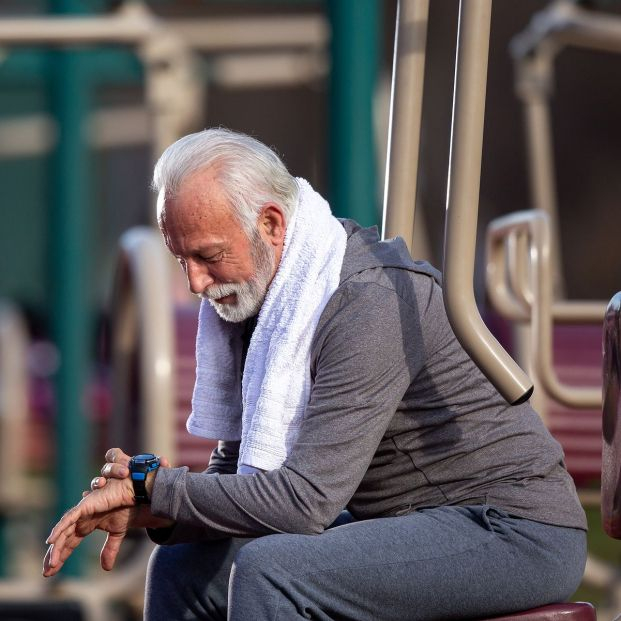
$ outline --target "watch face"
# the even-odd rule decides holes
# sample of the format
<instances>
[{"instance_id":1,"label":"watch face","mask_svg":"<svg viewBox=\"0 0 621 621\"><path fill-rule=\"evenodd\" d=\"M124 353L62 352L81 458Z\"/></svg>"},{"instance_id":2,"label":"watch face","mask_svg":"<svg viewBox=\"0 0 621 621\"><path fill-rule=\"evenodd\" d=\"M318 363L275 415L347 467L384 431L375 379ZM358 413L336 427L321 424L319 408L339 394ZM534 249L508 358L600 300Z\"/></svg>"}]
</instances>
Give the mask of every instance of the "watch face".
<instances>
[{"instance_id":1,"label":"watch face","mask_svg":"<svg viewBox=\"0 0 621 621\"><path fill-rule=\"evenodd\" d=\"M143 463L157 458L156 457L155 455L150 453L145 453L143 454L139 454L134 456L133 458L134 462Z\"/></svg>"}]
</instances>

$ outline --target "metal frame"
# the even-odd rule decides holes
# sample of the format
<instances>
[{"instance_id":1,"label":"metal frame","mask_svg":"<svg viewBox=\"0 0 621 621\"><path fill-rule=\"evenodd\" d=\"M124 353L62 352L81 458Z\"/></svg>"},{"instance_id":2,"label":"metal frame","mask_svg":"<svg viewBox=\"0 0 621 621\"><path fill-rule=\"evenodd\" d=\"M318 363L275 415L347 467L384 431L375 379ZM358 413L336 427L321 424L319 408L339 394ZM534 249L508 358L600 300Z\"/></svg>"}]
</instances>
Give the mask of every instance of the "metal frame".
<instances>
[{"instance_id":1,"label":"metal frame","mask_svg":"<svg viewBox=\"0 0 621 621\"><path fill-rule=\"evenodd\" d=\"M528 377L493 337L482 320L475 302L473 283L484 118L487 68L491 14L491 0L461 0L454 93L453 122L451 137L451 151L447 195L447 207L444 250L444 299L449 320L457 337L466 351L509 403L518 403L527 400L534 387Z\"/></svg>"},{"instance_id":2,"label":"metal frame","mask_svg":"<svg viewBox=\"0 0 621 621\"><path fill-rule=\"evenodd\" d=\"M415 212L423 94L429 0L399 0L397 8L397 18L395 38L386 170L385 176L382 239L400 235L405 241L409 249L413 248Z\"/></svg>"},{"instance_id":3,"label":"metal frame","mask_svg":"<svg viewBox=\"0 0 621 621\"><path fill-rule=\"evenodd\" d=\"M148 105L154 117L153 130L154 156L158 156L161 151L178 137L198 116L200 111L201 93L194 78L193 59L186 43L161 20L152 15L142 2L124 2L115 14L89 17L0 18L0 46L64 46L106 44L128 45L136 47L146 69L146 88Z\"/></svg>"},{"instance_id":4,"label":"metal frame","mask_svg":"<svg viewBox=\"0 0 621 621\"><path fill-rule=\"evenodd\" d=\"M553 362L553 325L556 318L565 323L602 323L606 307L606 302L553 302L550 218L542 209L514 213L494 220L488 227L487 238L487 290L494 306L505 318L522 322L531 321L530 342L534 375L549 396L568 407L579 408L601 408L601 388L576 388L563 383L558 379Z\"/></svg>"},{"instance_id":5,"label":"metal frame","mask_svg":"<svg viewBox=\"0 0 621 621\"><path fill-rule=\"evenodd\" d=\"M120 400L129 393L129 366L134 355L138 353L141 393L143 400L140 414L143 434L139 439L140 445L167 457L172 463L176 463L175 426L175 367L171 261L162 243L160 234L150 227L136 227L124 233L119 242L119 254L115 287L111 306L113 319L112 344L113 365L116 381L115 391L119 401L113 420L113 432L118 440L122 438L120 417L127 406Z\"/></svg>"},{"instance_id":6,"label":"metal frame","mask_svg":"<svg viewBox=\"0 0 621 621\"><path fill-rule=\"evenodd\" d=\"M571 46L616 53L621 53L621 18L613 14L603 14L583 9L571 0L557 0L533 17L528 27L511 41L510 50L516 64L516 92L524 103L532 206L548 213L550 217L554 290L556 296L563 297L564 288L561 265L561 246L558 229L559 220L554 170L554 154L549 101L551 92L555 57L566 47Z\"/></svg>"},{"instance_id":7,"label":"metal frame","mask_svg":"<svg viewBox=\"0 0 621 621\"><path fill-rule=\"evenodd\" d=\"M29 505L29 489L24 477L25 455L26 423L28 415L28 386L27 353L29 338L25 322L17 309L7 301L0 299L0 368L2 372L0 379L0 470L2 474L0 481L0 501L3 511L19 509Z\"/></svg>"},{"instance_id":8,"label":"metal frame","mask_svg":"<svg viewBox=\"0 0 621 621\"><path fill-rule=\"evenodd\" d=\"M474 268L488 55L491 14L491 0L469 0L460 4L450 161L448 180L444 256L444 299L448 318L455 333L464 348L508 402L518 403L528 399L533 389L532 382L490 333L481 318L474 297ZM425 48L429 2L399 0L396 37L383 222L383 238L400 234L411 248L414 218L424 74Z\"/></svg>"}]
</instances>

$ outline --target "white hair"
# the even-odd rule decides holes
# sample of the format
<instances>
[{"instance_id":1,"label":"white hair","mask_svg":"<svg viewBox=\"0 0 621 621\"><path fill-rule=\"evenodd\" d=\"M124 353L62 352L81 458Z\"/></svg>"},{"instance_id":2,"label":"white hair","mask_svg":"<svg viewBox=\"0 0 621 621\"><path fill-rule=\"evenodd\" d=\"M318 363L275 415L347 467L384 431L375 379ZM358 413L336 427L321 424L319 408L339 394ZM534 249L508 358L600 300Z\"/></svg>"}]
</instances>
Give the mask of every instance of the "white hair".
<instances>
[{"instance_id":1,"label":"white hair","mask_svg":"<svg viewBox=\"0 0 621 621\"><path fill-rule=\"evenodd\" d=\"M185 178L200 169L213 167L221 187L241 225L250 238L255 232L257 220L261 207L270 202L277 204L283 211L285 221L289 222L297 206L299 190L297 182L273 150L252 137L223 128L214 128L187 135L169 146L160 157L154 169L152 188L167 199L174 198Z\"/></svg>"}]
</instances>

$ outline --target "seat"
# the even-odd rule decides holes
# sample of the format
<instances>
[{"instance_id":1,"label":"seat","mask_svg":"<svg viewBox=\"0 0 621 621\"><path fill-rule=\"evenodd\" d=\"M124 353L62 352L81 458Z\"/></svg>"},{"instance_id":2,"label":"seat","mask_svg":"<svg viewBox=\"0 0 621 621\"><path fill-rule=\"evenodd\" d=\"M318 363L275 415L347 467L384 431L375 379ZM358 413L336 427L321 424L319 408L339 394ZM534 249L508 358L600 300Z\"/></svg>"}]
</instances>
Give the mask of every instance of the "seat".
<instances>
[{"instance_id":1,"label":"seat","mask_svg":"<svg viewBox=\"0 0 621 621\"><path fill-rule=\"evenodd\" d=\"M580 602L575 603L569 603L553 604L528 610L488 619L481 621L596 621L596 612L594 607L590 603Z\"/></svg>"},{"instance_id":2,"label":"seat","mask_svg":"<svg viewBox=\"0 0 621 621\"><path fill-rule=\"evenodd\" d=\"M611 299L605 315L603 345L604 354L603 367L603 386L602 431L603 440L602 455L601 489L602 493L601 505L603 526L609 537L621 539L621 433L618 421L621 409L621 291ZM517 613L492 618L497 621L596 621L596 612L591 604L581 603L555 604Z\"/></svg>"}]
</instances>

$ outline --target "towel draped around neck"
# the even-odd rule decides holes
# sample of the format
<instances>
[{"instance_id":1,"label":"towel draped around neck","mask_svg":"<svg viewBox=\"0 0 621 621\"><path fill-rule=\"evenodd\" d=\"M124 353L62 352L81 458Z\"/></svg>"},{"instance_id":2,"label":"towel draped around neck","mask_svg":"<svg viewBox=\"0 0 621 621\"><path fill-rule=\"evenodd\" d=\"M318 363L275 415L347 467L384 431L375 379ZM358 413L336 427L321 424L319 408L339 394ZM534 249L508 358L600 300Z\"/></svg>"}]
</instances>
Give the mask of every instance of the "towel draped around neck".
<instances>
[{"instance_id":1,"label":"towel draped around neck","mask_svg":"<svg viewBox=\"0 0 621 621\"><path fill-rule=\"evenodd\" d=\"M347 238L344 228L332 215L328 204L304 179L298 178L299 200L295 215L287 225L281 261L259 313L242 372L242 337L246 322L230 323L221 319L206 299L201 302L196 348L197 368L191 413L186 424L190 433L204 437L222 440L241 440L238 472L276 469L282 465L294 444L300 429L311 392L310 363L311 342L322 311L338 286Z\"/></svg>"}]
</instances>

